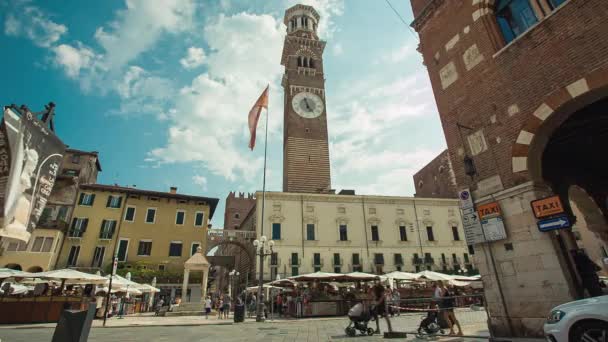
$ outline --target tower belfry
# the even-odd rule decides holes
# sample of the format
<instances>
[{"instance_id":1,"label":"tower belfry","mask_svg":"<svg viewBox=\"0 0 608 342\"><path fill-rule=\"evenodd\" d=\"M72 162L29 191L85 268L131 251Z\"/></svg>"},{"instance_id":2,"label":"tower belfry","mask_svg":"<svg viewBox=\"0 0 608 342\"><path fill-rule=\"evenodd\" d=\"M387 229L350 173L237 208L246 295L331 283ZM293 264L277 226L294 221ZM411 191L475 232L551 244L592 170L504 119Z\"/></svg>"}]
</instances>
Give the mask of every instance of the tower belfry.
<instances>
[{"instance_id":1,"label":"tower belfry","mask_svg":"<svg viewBox=\"0 0 608 342\"><path fill-rule=\"evenodd\" d=\"M318 38L317 32L320 16L313 7L304 5L296 5L286 10L284 20L287 30L282 54L281 63L285 68L282 84L284 91L284 134L283 157L283 191L312 193L325 192L331 190L326 103L322 54L326 43Z\"/></svg>"}]
</instances>

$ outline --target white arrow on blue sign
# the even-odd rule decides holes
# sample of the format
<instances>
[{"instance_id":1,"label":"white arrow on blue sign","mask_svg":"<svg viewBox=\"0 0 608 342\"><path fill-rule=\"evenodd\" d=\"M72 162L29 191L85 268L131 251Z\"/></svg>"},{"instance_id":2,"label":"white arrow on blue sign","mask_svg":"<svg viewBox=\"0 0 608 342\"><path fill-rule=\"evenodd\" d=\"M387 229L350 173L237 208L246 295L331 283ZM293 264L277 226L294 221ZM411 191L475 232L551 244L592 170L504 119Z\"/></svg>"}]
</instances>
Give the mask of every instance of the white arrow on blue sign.
<instances>
[{"instance_id":1,"label":"white arrow on blue sign","mask_svg":"<svg viewBox=\"0 0 608 342\"><path fill-rule=\"evenodd\" d=\"M571 225L569 220L566 215L561 215L556 217L540 220L537 223L538 227L541 232L545 232L558 229L569 228Z\"/></svg>"}]
</instances>

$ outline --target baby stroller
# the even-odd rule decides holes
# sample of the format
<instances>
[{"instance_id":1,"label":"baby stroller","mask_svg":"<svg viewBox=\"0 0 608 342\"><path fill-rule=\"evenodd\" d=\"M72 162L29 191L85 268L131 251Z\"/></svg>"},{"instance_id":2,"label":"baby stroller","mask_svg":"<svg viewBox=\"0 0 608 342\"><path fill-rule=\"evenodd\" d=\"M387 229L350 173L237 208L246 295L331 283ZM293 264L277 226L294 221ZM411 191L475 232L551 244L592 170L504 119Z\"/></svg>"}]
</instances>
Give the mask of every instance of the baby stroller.
<instances>
[{"instance_id":1,"label":"baby stroller","mask_svg":"<svg viewBox=\"0 0 608 342\"><path fill-rule=\"evenodd\" d=\"M442 329L448 325L444 321L443 316L439 315L440 311L437 311L432 309L427 312L427 317L423 318L418 328L417 333L418 331L417 337L419 338L425 335L430 335L443 334L446 332Z\"/></svg>"},{"instance_id":2,"label":"baby stroller","mask_svg":"<svg viewBox=\"0 0 608 342\"><path fill-rule=\"evenodd\" d=\"M349 325L345 328L345 332L348 336L352 337L356 336L357 329L364 335L366 334L370 336L374 334L374 330L370 327L367 326L372 317L371 312L364 310L364 307L362 303L358 303L351 308L348 313L349 321L350 319Z\"/></svg>"}]
</instances>

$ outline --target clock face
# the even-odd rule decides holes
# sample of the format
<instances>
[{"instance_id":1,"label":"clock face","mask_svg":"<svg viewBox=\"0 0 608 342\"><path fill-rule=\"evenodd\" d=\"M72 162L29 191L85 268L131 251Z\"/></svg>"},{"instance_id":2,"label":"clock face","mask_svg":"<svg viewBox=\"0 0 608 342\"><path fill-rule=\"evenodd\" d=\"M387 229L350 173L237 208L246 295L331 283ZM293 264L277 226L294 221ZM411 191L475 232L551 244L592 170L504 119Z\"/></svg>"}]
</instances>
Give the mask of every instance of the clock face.
<instances>
[{"instance_id":1,"label":"clock face","mask_svg":"<svg viewBox=\"0 0 608 342\"><path fill-rule=\"evenodd\" d=\"M315 118L321 115L324 109L324 105L322 99L317 95L312 93L306 92L302 92L295 95L292 100L292 106L295 112L299 115L304 118Z\"/></svg>"}]
</instances>

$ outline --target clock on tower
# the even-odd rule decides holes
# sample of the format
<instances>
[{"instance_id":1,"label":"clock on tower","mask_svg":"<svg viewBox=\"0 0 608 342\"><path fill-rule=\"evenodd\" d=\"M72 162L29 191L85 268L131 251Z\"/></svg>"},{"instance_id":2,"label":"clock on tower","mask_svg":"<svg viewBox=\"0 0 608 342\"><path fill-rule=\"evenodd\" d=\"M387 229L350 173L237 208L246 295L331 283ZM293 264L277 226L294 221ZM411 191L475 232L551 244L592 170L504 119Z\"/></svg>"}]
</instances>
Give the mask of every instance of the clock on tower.
<instances>
[{"instance_id":1,"label":"clock on tower","mask_svg":"<svg viewBox=\"0 0 608 342\"><path fill-rule=\"evenodd\" d=\"M296 5L286 10L284 20L287 30L282 54L281 63L285 68L282 84L284 91L284 135L283 158L283 191L312 193L327 192L331 189L326 106L322 55L326 43L317 37L317 29L320 16L313 7L304 5Z\"/></svg>"}]
</instances>

